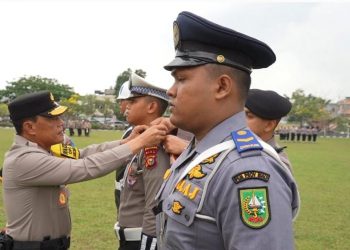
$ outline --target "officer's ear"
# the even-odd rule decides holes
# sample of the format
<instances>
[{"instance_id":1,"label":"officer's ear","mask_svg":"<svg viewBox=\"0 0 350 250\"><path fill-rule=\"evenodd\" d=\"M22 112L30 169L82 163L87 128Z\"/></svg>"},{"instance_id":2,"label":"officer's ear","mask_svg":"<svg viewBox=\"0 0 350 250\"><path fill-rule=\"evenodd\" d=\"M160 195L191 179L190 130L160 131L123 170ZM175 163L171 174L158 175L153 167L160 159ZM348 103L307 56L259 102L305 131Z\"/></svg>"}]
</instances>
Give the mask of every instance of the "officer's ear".
<instances>
[{"instance_id":1,"label":"officer's ear","mask_svg":"<svg viewBox=\"0 0 350 250\"><path fill-rule=\"evenodd\" d=\"M22 129L23 133L25 133L31 135L35 135L36 133L36 123L35 125L36 118L29 118L31 119L27 119L23 121L22 125Z\"/></svg>"},{"instance_id":2,"label":"officer's ear","mask_svg":"<svg viewBox=\"0 0 350 250\"><path fill-rule=\"evenodd\" d=\"M265 120L267 121L265 125L264 130L265 132L269 132L274 131L277 125L278 125L278 121L276 120Z\"/></svg>"},{"instance_id":3,"label":"officer's ear","mask_svg":"<svg viewBox=\"0 0 350 250\"><path fill-rule=\"evenodd\" d=\"M147 112L148 114L152 114L156 112L158 112L158 104L157 100L154 97L150 96L145 97L147 98L147 103L148 101L147 108Z\"/></svg>"},{"instance_id":4,"label":"officer's ear","mask_svg":"<svg viewBox=\"0 0 350 250\"><path fill-rule=\"evenodd\" d=\"M215 92L215 98L218 100L223 99L231 95L234 82L233 84L233 79L226 74L223 74L219 76L216 81Z\"/></svg>"}]
</instances>

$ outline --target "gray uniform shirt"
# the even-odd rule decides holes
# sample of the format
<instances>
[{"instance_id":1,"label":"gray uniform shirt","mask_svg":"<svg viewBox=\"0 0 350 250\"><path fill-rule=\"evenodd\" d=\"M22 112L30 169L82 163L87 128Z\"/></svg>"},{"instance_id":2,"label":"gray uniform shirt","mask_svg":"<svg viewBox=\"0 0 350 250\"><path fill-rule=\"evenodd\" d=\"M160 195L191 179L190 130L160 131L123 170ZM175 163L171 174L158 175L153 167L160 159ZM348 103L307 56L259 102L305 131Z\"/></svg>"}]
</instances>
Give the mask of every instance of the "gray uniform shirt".
<instances>
[{"instance_id":1,"label":"gray uniform shirt","mask_svg":"<svg viewBox=\"0 0 350 250\"><path fill-rule=\"evenodd\" d=\"M288 158L288 156L286 152L282 150L283 151L278 152L278 154L282 162L286 164L286 165L290 170L291 172L292 170L292 166ZM274 135L271 139L266 142L267 144L271 145L274 149L279 148L280 148L280 146L276 141Z\"/></svg>"},{"instance_id":2,"label":"gray uniform shirt","mask_svg":"<svg viewBox=\"0 0 350 250\"><path fill-rule=\"evenodd\" d=\"M198 165L197 174L187 174L182 182L177 182L178 177L193 158L207 149L224 141L231 140L230 132L246 128L245 114L240 112L219 124L208 133L196 146L190 153L190 145L171 167L172 174L163 184L158 195L164 211L157 216L157 232L159 249L184 249L188 250L203 249L213 250L228 249L264 249L268 250L279 249L294 249L292 222L292 213L298 206L296 185L293 177L272 158L263 151L256 150L240 154L235 150L231 151L223 158L210 182L206 182L214 165L219 162L220 155ZM240 194L246 195L249 190L258 191L265 190L265 199L260 201L264 210L269 212L269 220L266 220L261 228L253 228L242 220L242 211L248 208L248 201L243 203ZM201 211L197 211L201 197L206 188L206 193ZM254 220L254 215L248 218ZM252 171L258 175L251 175ZM205 182L208 186L204 187Z\"/></svg>"},{"instance_id":3,"label":"gray uniform shirt","mask_svg":"<svg viewBox=\"0 0 350 250\"><path fill-rule=\"evenodd\" d=\"M121 201L118 218L120 227L129 228L142 227L142 232L150 236L156 237L156 221L152 208L156 205L155 196L159 189L163 181L164 172L170 167L170 161L169 156L162 147L152 147L150 148L146 148L134 157L127 167L124 174L123 187L121 194Z\"/></svg>"},{"instance_id":4,"label":"gray uniform shirt","mask_svg":"<svg viewBox=\"0 0 350 250\"><path fill-rule=\"evenodd\" d=\"M132 156L132 152L127 145L120 145L119 141L111 142L90 146L80 151L82 159L76 160L72 159L55 157L35 143L29 141L23 137L16 135L14 143L5 156L4 165L3 196L7 221L7 233L16 240L23 241L41 241L44 237L49 236L53 239L63 236L69 236L71 231L71 222L68 204L69 194L65 184L69 184L92 179L106 174L114 170L121 165ZM102 152L98 154L93 154L97 152Z\"/></svg>"}]
</instances>

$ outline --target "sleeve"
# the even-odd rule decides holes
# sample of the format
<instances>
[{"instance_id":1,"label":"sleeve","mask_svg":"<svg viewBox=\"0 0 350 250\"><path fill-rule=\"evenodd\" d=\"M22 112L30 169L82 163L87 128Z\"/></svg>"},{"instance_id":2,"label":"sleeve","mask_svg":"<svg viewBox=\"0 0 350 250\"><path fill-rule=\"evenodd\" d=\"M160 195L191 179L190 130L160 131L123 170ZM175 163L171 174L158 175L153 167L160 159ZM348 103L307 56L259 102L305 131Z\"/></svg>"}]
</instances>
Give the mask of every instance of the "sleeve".
<instances>
[{"instance_id":1,"label":"sleeve","mask_svg":"<svg viewBox=\"0 0 350 250\"><path fill-rule=\"evenodd\" d=\"M154 165L155 166L149 167L144 166L144 172L143 176L144 180L145 198L145 205L142 228L144 233L155 238L156 234L156 219L152 209L156 204L155 197L160 188L160 187L163 182L163 177L165 172L170 166L170 161L169 157L164 150L160 147L158 147L157 160ZM148 157L145 152L144 157L144 165L149 159L150 155Z\"/></svg>"},{"instance_id":2,"label":"sleeve","mask_svg":"<svg viewBox=\"0 0 350 250\"><path fill-rule=\"evenodd\" d=\"M21 153L21 155L15 158L12 164L16 171L11 171L9 177L21 185L26 186L50 186L67 184L79 182L96 178L105 175L122 166L125 162L131 158L132 152L127 145L111 144L107 143L107 144L89 147L89 155L77 160L66 158L60 158L49 155L39 149L33 150L32 148L26 152Z\"/></svg>"},{"instance_id":3,"label":"sleeve","mask_svg":"<svg viewBox=\"0 0 350 250\"><path fill-rule=\"evenodd\" d=\"M120 140L116 140L116 141L107 142L99 144L94 144L82 149L80 149L80 158L83 158L90 155L98 152L102 152L108 149L112 149L113 148L121 145L120 142Z\"/></svg>"},{"instance_id":4,"label":"sleeve","mask_svg":"<svg viewBox=\"0 0 350 250\"><path fill-rule=\"evenodd\" d=\"M209 203L214 212L213 216L216 218L217 225L224 241L225 249L294 249L292 222L292 213L293 193L285 176L272 165L277 164L272 159L265 157L256 157L241 158L219 169L209 187Z\"/></svg>"}]
</instances>

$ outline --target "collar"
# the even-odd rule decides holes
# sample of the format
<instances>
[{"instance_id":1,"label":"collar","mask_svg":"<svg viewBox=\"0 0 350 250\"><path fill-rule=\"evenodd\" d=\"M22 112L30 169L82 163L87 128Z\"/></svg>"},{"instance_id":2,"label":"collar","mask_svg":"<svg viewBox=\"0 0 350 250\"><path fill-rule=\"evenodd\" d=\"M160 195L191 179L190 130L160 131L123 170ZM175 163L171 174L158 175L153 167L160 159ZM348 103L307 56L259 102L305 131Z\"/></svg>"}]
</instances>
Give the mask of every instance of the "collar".
<instances>
[{"instance_id":1,"label":"collar","mask_svg":"<svg viewBox=\"0 0 350 250\"><path fill-rule=\"evenodd\" d=\"M226 138L231 138L231 132L237 130L242 129L247 127L246 118L245 113L242 111L226 119L213 128L201 141L199 141L196 147L196 152L201 153L203 152L212 146L220 143L226 140L228 139Z\"/></svg>"}]
</instances>

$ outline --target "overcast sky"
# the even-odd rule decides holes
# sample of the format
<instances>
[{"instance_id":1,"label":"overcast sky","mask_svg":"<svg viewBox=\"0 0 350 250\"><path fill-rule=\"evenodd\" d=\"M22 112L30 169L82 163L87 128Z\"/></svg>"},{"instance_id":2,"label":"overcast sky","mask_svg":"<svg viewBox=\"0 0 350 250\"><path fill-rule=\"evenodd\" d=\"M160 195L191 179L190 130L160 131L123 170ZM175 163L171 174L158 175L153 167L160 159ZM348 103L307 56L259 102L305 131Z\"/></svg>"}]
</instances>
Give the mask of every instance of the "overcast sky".
<instances>
[{"instance_id":1,"label":"overcast sky","mask_svg":"<svg viewBox=\"0 0 350 250\"><path fill-rule=\"evenodd\" d=\"M276 63L267 69L255 70L252 74L252 88L271 89L289 96L298 88L304 89L306 93L337 101L350 95L349 73L350 69L350 2L331 3L319 2L305 3L263 2L247 2L215 0L211 1L179 0L140 1L130 0L48 0L44 1L24 0L0 0L0 89L4 89L8 82L23 76L36 75L57 79L60 83L70 85L80 94L93 94L95 90L103 90L114 86L117 76L127 68L146 70L147 79L168 88L172 83L172 77L162 67L174 58L172 24L178 13L184 10L190 11L217 23L262 40L273 49L277 57Z\"/></svg>"}]
</instances>

